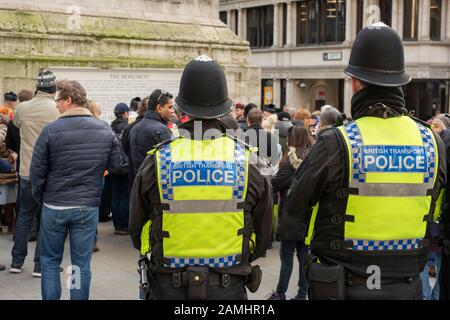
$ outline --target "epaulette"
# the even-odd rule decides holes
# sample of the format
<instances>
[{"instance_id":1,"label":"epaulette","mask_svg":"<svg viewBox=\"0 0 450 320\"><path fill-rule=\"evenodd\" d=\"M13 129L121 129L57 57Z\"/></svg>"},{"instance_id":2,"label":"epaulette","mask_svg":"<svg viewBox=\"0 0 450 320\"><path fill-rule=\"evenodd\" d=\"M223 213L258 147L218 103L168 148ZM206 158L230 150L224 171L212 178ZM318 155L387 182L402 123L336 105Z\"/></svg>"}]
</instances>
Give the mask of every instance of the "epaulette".
<instances>
[{"instance_id":1,"label":"epaulette","mask_svg":"<svg viewBox=\"0 0 450 320\"><path fill-rule=\"evenodd\" d=\"M430 129L431 129L431 125L428 123L424 121L409 114L408 115L413 121L417 122Z\"/></svg>"},{"instance_id":2,"label":"epaulette","mask_svg":"<svg viewBox=\"0 0 450 320\"><path fill-rule=\"evenodd\" d=\"M147 155L153 154L158 150L162 148L164 146L171 143L172 142L180 138L181 137L172 137L169 139L165 140L154 146L151 150L147 152Z\"/></svg>"}]
</instances>

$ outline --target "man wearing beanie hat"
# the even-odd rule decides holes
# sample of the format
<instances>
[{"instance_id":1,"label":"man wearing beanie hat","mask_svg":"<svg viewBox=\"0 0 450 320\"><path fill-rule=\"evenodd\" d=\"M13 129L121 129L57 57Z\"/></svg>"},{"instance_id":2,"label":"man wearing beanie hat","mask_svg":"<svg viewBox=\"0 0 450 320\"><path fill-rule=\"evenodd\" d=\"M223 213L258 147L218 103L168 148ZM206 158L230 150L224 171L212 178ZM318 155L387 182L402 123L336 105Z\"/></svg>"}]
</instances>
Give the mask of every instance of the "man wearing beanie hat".
<instances>
[{"instance_id":1,"label":"man wearing beanie hat","mask_svg":"<svg viewBox=\"0 0 450 320\"><path fill-rule=\"evenodd\" d=\"M448 221L448 213L441 208L446 178L445 147L439 136L431 131L424 122L409 117L401 87L410 82L411 78L405 70L403 42L396 31L381 22L360 31L355 40L345 73L351 77L353 93L351 108L353 122L321 132L315 145L296 173L289 195L288 214L297 219L295 227L306 237L305 242L312 250L306 261L310 288L309 298L313 300L334 299L422 300L423 295L420 275L427 260L429 236L428 226L434 220Z\"/></svg>"},{"instance_id":2,"label":"man wearing beanie hat","mask_svg":"<svg viewBox=\"0 0 450 320\"><path fill-rule=\"evenodd\" d=\"M176 103L179 109L191 119L179 127L181 137L161 143L152 150L144 161L135 180L130 199L130 223L129 228L134 247L141 252L143 258L139 263L141 274L141 288L151 288L151 293L147 298L155 300L177 299L214 300L247 299L246 286L252 293L258 289L261 279L260 266L251 266L250 262L265 255L271 231L272 196L270 182L261 175L254 162L253 152L242 142L226 133L227 126L218 119L228 114L232 105L228 92L225 74L219 64L206 56L201 56L187 64L184 70Z\"/></svg>"},{"instance_id":3,"label":"man wearing beanie hat","mask_svg":"<svg viewBox=\"0 0 450 320\"><path fill-rule=\"evenodd\" d=\"M56 105L54 96L56 92L56 78L52 71L44 70L37 76L36 90L36 94L34 98L19 104L16 110L13 120L14 124L20 131L20 169L19 174L20 178L18 200L20 203L19 210L14 232L12 254L12 260L10 270L11 273L21 273L27 253L27 245L35 217L40 215L41 207L32 196L29 175L31 161L34 147L37 139L44 127L49 123L57 119L60 115ZM41 273L39 249L39 241L37 241L34 258L34 267L33 276L40 277Z\"/></svg>"}]
</instances>

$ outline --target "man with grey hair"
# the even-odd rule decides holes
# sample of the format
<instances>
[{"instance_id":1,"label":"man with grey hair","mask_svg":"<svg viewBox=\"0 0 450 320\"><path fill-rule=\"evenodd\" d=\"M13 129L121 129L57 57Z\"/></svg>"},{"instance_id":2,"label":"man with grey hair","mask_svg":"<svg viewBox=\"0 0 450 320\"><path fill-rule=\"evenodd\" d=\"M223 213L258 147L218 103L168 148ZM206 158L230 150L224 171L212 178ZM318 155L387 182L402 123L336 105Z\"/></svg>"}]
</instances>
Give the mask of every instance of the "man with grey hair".
<instances>
[{"instance_id":1,"label":"man with grey hair","mask_svg":"<svg viewBox=\"0 0 450 320\"><path fill-rule=\"evenodd\" d=\"M342 117L341 113L335 108L329 105L326 105L321 108L320 121L318 130L318 134L325 129L335 127L336 125L337 120Z\"/></svg>"},{"instance_id":2,"label":"man with grey hair","mask_svg":"<svg viewBox=\"0 0 450 320\"><path fill-rule=\"evenodd\" d=\"M293 116L297 110L298 109L292 106L284 106L283 110L285 110L283 111L289 113L289 114L292 118Z\"/></svg>"}]
</instances>

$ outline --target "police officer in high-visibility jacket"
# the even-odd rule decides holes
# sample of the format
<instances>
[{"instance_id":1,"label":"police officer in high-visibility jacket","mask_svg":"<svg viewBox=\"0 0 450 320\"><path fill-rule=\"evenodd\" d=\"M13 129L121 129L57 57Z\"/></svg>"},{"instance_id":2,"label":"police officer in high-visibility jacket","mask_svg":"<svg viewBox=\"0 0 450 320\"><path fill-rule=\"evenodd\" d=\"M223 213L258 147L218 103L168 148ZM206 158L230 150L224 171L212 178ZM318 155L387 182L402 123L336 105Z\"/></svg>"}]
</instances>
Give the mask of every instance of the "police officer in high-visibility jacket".
<instances>
[{"instance_id":1,"label":"police officer in high-visibility jacket","mask_svg":"<svg viewBox=\"0 0 450 320\"><path fill-rule=\"evenodd\" d=\"M317 143L297 171L289 196L288 211L304 234L312 252L306 261L310 290L310 299L422 299L422 285L419 275L427 261L427 222L439 219L446 176L445 148L440 138L432 133L425 123L408 116L403 93L401 87L410 82L410 76L404 71L404 51L402 42L396 31L380 22L364 29L357 35L345 73L350 77L354 94L351 104L352 122L340 127L324 131Z\"/></svg>"},{"instance_id":2,"label":"police officer in high-visibility jacket","mask_svg":"<svg viewBox=\"0 0 450 320\"><path fill-rule=\"evenodd\" d=\"M269 181L260 174L255 157L247 145L227 133L227 127L218 118L228 114L233 102L229 99L225 74L219 65L207 56L200 56L185 67L180 84L179 96L175 99L177 107L191 119L179 127L180 137L162 143L149 152L136 177L130 199L130 215L129 228L134 247L139 250L143 257L140 261L141 287L150 289L149 299L247 299L246 285L251 292L256 291L261 280L261 269L257 266L251 267L250 262L266 253L271 230L272 191Z\"/></svg>"}]
</instances>

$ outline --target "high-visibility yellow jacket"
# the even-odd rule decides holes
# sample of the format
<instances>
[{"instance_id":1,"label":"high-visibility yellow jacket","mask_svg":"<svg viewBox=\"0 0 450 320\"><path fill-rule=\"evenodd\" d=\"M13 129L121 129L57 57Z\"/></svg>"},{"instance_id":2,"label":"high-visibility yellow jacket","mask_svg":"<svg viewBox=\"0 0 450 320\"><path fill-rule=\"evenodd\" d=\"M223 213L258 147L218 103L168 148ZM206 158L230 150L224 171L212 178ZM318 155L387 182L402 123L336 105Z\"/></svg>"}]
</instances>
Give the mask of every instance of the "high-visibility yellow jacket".
<instances>
[{"instance_id":1,"label":"high-visibility yellow jacket","mask_svg":"<svg viewBox=\"0 0 450 320\"><path fill-rule=\"evenodd\" d=\"M161 203L162 215L158 217L154 213L150 213L151 218L143 228L141 235L141 255L151 253L152 260L167 268L183 268L187 266L207 266L214 269L229 268L247 260L250 248L249 244L252 233L251 217L243 211L248 182L248 171L250 150L243 144L227 136L212 140L193 140L181 137L155 150L158 182L158 186Z\"/></svg>"},{"instance_id":2,"label":"high-visibility yellow jacket","mask_svg":"<svg viewBox=\"0 0 450 320\"><path fill-rule=\"evenodd\" d=\"M361 271L365 266L374 265L380 266L384 277L405 277L420 273L426 260L426 239L427 222L438 217L444 191L435 189L439 156L436 140L430 129L406 116L392 118L363 117L354 122L338 128L346 151L345 171L348 177L345 188L338 190L336 196L328 199L322 198L313 209L306 240L314 252L326 260L341 263L350 269ZM342 199L347 199L343 204Z\"/></svg>"}]
</instances>

